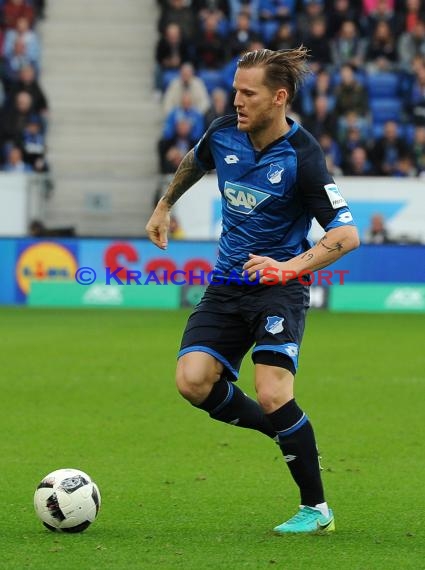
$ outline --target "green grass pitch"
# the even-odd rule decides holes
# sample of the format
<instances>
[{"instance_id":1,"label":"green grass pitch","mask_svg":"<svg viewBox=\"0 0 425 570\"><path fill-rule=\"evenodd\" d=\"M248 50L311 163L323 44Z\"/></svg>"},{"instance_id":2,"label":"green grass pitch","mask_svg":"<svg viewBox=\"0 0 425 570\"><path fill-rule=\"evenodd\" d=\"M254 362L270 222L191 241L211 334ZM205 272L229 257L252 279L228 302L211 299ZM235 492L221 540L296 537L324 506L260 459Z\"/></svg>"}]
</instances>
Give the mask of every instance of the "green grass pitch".
<instances>
[{"instance_id":1,"label":"green grass pitch","mask_svg":"<svg viewBox=\"0 0 425 570\"><path fill-rule=\"evenodd\" d=\"M275 537L270 530L295 512L299 497L276 446L258 433L217 423L182 400L174 390L175 355L188 312L101 310L48 310L4 308L0 309L1 447L0 566L2 570L43 569L80 570L137 569L298 570L311 569L388 570L425 569L425 526L424 503L425 433L424 412L425 390L424 317L416 315L378 315L310 313L296 383L298 401L311 417L322 453L327 497L336 514L337 532L329 536ZM33 512L32 499L35 486L46 473L61 467L75 467L87 471L99 484L103 502L99 518L86 532L79 535L56 534L45 530ZM248 357L239 384L252 395L252 367Z\"/></svg>"}]
</instances>

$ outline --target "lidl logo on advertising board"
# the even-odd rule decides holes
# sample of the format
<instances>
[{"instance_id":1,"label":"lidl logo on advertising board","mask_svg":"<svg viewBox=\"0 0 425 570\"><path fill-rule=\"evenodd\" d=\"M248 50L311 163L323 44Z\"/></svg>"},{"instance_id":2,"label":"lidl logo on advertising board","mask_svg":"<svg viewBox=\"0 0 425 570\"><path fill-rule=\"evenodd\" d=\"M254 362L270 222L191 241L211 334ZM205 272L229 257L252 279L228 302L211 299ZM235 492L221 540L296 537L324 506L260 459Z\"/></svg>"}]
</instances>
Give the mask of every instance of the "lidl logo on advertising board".
<instances>
[{"instance_id":1,"label":"lidl logo on advertising board","mask_svg":"<svg viewBox=\"0 0 425 570\"><path fill-rule=\"evenodd\" d=\"M68 248L61 244L53 242L37 242L25 247L21 252L16 263L16 279L20 294L27 295L30 289L31 281L36 280L40 281L49 280L63 281L73 280L78 266L75 255Z\"/></svg>"}]
</instances>

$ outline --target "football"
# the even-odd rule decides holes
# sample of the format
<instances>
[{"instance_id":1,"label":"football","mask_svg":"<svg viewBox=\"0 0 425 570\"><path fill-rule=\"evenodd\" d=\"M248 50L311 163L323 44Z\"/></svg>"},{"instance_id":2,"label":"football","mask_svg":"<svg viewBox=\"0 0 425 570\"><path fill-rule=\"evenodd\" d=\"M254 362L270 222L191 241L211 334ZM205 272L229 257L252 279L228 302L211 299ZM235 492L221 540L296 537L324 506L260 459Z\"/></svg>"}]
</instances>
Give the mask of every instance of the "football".
<instances>
[{"instance_id":1,"label":"football","mask_svg":"<svg viewBox=\"0 0 425 570\"><path fill-rule=\"evenodd\" d=\"M45 476L36 488L34 496L34 506L37 515L47 529L54 531L59 531L71 533L82 532L93 523L98 514L101 502L100 492L95 482L85 472L75 469L67 468L54 471Z\"/></svg>"}]
</instances>

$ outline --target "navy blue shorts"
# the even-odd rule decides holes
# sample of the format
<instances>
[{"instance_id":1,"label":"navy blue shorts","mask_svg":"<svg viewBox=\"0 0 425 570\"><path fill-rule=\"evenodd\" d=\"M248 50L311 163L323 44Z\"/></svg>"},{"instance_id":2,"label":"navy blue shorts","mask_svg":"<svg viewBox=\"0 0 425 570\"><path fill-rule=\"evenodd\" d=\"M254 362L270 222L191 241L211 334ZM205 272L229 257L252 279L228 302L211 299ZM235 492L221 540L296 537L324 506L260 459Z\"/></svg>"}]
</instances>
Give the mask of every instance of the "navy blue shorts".
<instances>
[{"instance_id":1,"label":"navy blue shorts","mask_svg":"<svg viewBox=\"0 0 425 570\"><path fill-rule=\"evenodd\" d=\"M288 369L295 374L298 363L298 356L305 325L305 318L309 303L309 288L295 280L285 285L265 285L211 284L189 318L183 336L178 356L195 351L207 352L221 362L234 379L238 379L239 369L243 358L253 345L252 358L254 362L281 366Z\"/></svg>"}]
</instances>

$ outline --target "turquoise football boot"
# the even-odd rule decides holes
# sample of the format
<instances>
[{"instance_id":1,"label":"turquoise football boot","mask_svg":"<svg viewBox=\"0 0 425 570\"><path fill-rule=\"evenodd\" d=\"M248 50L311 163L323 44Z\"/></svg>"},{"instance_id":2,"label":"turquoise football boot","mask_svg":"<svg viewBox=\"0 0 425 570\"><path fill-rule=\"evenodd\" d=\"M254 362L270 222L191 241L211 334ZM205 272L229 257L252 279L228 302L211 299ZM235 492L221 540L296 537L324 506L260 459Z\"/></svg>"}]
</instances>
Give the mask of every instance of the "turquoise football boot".
<instances>
[{"instance_id":1,"label":"turquoise football boot","mask_svg":"<svg viewBox=\"0 0 425 570\"><path fill-rule=\"evenodd\" d=\"M333 513L331 509L329 509L329 516L325 517L320 511L319 509L307 506L301 506L299 510L292 518L273 529L276 534L298 533L326 534L335 530L335 525Z\"/></svg>"}]
</instances>

